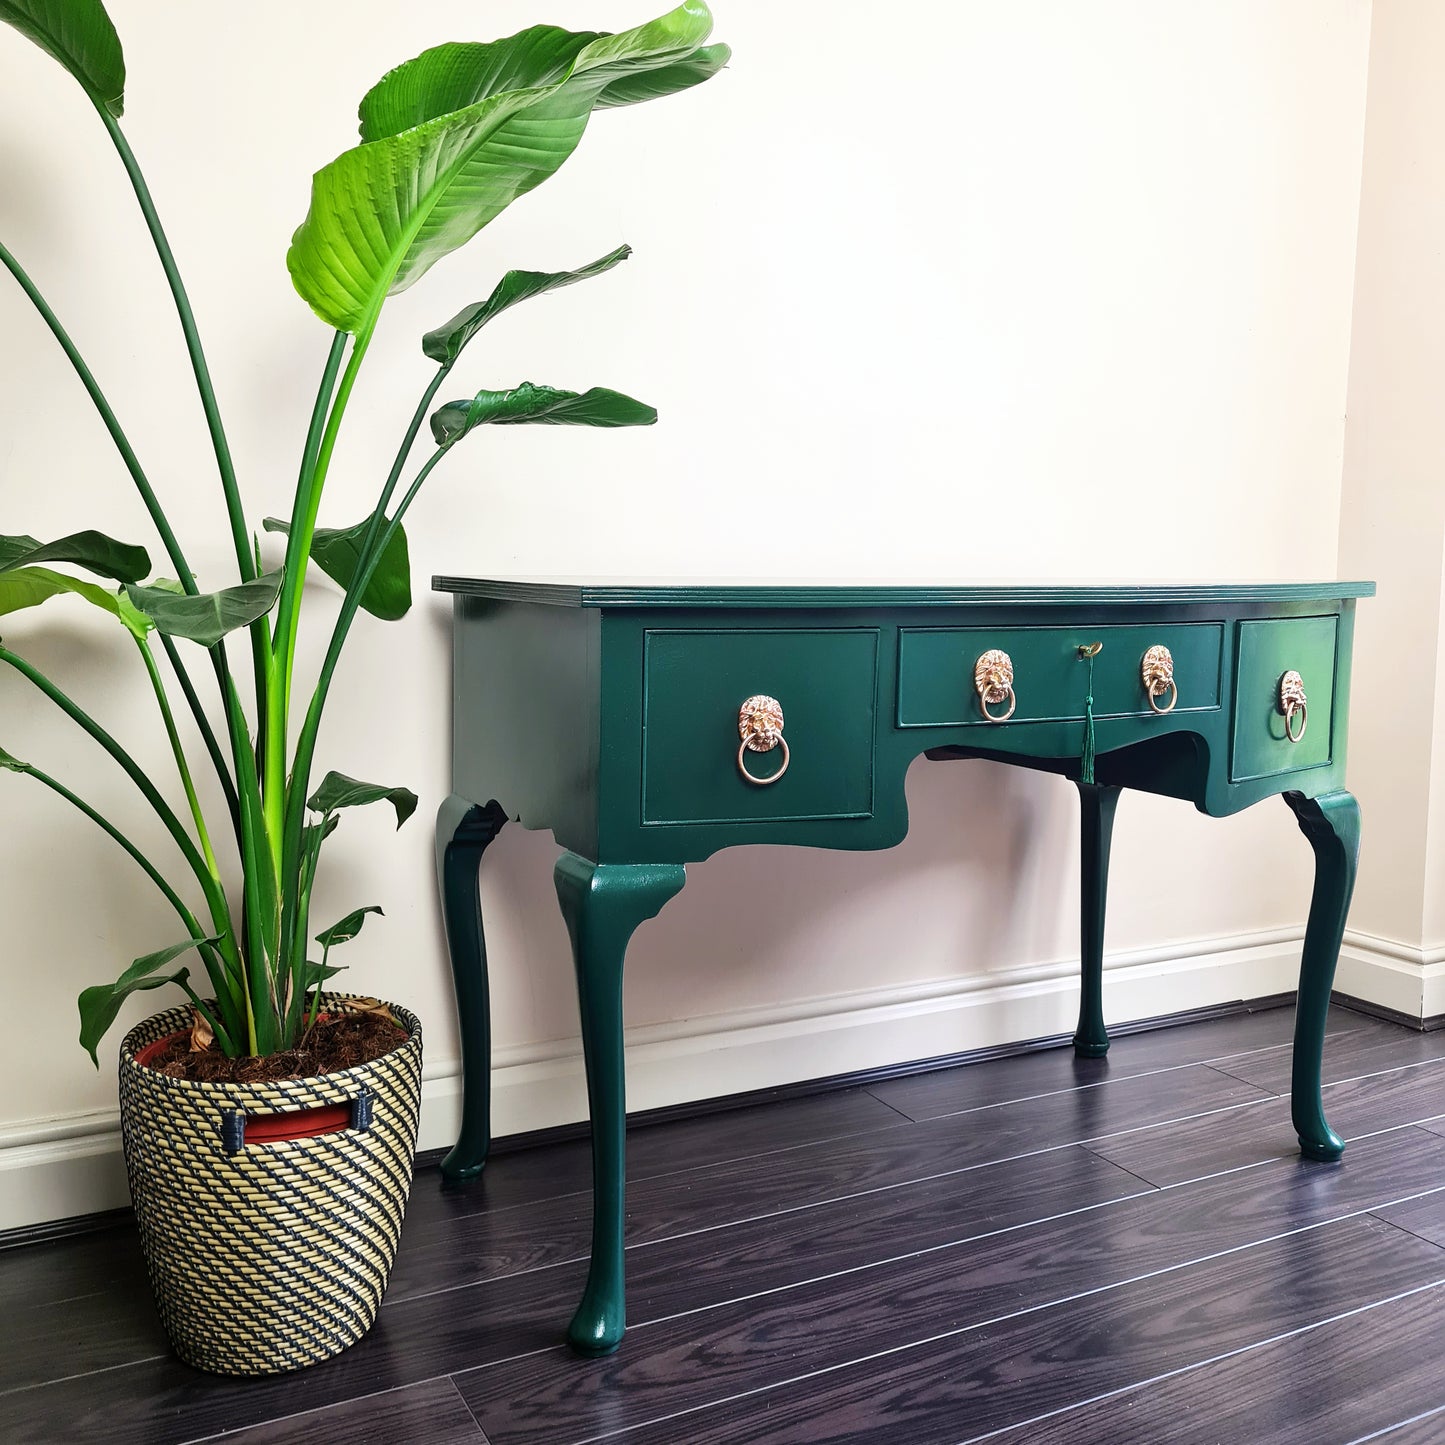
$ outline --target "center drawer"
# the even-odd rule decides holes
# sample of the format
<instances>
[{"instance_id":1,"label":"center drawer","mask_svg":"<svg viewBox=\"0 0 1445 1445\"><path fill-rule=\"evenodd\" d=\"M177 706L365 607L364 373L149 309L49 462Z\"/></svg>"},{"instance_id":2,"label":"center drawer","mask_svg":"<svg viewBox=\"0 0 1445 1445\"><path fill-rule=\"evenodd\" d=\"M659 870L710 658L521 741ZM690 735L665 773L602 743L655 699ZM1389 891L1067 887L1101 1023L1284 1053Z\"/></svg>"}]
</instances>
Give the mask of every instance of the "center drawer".
<instances>
[{"instance_id":1,"label":"center drawer","mask_svg":"<svg viewBox=\"0 0 1445 1445\"><path fill-rule=\"evenodd\" d=\"M1011 723L1082 719L1089 686L1089 664L1078 655L1081 645L1103 643L1094 659L1093 690L1095 717L1147 715L1152 711L1142 674L1144 655L1151 647L1164 646L1171 653L1178 696L1174 710L1180 713L1218 708L1220 702L1223 623L1191 623L1155 626L1043 628L1022 627L906 628L900 631L898 721L900 727L999 725L983 716L974 679L976 661L994 648L1007 654L1012 664L1015 705ZM989 709L996 714L1007 710L1005 704Z\"/></svg>"},{"instance_id":2,"label":"center drawer","mask_svg":"<svg viewBox=\"0 0 1445 1445\"><path fill-rule=\"evenodd\" d=\"M649 630L645 636L641 814L644 825L838 819L870 816L873 809L873 765L879 641L878 629ZM747 781L739 770L739 708L745 700L760 694L776 699L781 708L788 760L786 773L775 782ZM771 777L781 764L781 747L747 753L748 773L761 780Z\"/></svg>"}]
</instances>

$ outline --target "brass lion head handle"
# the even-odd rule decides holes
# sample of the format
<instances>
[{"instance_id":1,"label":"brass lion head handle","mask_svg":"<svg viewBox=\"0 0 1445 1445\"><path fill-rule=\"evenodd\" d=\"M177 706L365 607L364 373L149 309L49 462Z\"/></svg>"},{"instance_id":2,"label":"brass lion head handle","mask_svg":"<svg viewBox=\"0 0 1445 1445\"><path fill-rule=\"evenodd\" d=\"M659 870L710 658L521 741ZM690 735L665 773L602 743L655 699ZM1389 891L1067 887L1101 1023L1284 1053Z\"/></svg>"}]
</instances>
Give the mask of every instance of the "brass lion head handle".
<instances>
[{"instance_id":1,"label":"brass lion head handle","mask_svg":"<svg viewBox=\"0 0 1445 1445\"><path fill-rule=\"evenodd\" d=\"M1285 719L1285 734L1289 743L1296 744L1304 737L1307 726L1307 700L1303 679L1297 671L1289 670L1280 677L1278 707ZM1295 731L1294 722L1297 717L1299 721L1298 731Z\"/></svg>"},{"instance_id":2,"label":"brass lion head handle","mask_svg":"<svg viewBox=\"0 0 1445 1445\"><path fill-rule=\"evenodd\" d=\"M979 656L975 664L974 679L982 714L987 720L999 722L1008 720L1014 713L1016 701L1013 685L1014 671L1011 659L1007 653L999 649L990 649ZM1007 702L1007 710L1000 714L991 714L988 707Z\"/></svg>"},{"instance_id":3,"label":"brass lion head handle","mask_svg":"<svg viewBox=\"0 0 1445 1445\"><path fill-rule=\"evenodd\" d=\"M774 697L759 694L747 698L740 707L738 724L741 741L737 756L737 766L745 781L756 786L766 786L777 782L787 770L790 760L788 744L783 736L784 716L780 703ZM747 768L745 759L748 752L768 752L781 747L781 764L770 776L756 777Z\"/></svg>"},{"instance_id":4,"label":"brass lion head handle","mask_svg":"<svg viewBox=\"0 0 1445 1445\"><path fill-rule=\"evenodd\" d=\"M1174 663L1169 649L1162 645L1153 645L1146 650L1141 663L1141 678L1151 709L1160 714L1165 714L1173 710L1178 700L1178 689L1174 674ZM1161 705L1160 699L1167 696L1168 702Z\"/></svg>"}]
</instances>

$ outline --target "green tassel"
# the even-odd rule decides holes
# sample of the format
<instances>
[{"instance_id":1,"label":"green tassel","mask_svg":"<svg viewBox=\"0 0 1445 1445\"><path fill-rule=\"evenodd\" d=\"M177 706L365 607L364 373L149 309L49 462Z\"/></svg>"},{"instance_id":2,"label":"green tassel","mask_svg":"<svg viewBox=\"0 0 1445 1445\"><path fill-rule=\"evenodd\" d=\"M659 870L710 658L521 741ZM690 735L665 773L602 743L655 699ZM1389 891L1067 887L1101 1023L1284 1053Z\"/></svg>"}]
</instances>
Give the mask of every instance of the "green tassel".
<instances>
[{"instance_id":1,"label":"green tassel","mask_svg":"<svg viewBox=\"0 0 1445 1445\"><path fill-rule=\"evenodd\" d=\"M1093 686L1094 654L1089 654L1087 658L1088 664L1088 679L1084 710L1084 733L1081 760L1081 782L1091 785L1095 783L1095 730L1093 710Z\"/></svg>"}]
</instances>

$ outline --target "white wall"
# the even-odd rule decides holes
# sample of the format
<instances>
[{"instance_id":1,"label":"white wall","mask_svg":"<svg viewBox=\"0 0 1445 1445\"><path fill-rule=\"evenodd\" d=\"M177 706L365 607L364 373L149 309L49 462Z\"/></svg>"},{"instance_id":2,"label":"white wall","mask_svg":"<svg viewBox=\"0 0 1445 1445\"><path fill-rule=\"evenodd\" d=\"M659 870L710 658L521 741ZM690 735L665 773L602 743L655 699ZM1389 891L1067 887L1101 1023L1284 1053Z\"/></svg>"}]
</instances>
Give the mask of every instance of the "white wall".
<instances>
[{"instance_id":1,"label":"white wall","mask_svg":"<svg viewBox=\"0 0 1445 1445\"><path fill-rule=\"evenodd\" d=\"M1400 1006L1415 1006L1428 1016L1445 1010L1445 712L1440 708L1445 641L1445 421L1439 401L1445 382L1445 162L1438 141L1445 123L1445 95L1438 82L1445 59L1445 9L1427 0L1377 0L1373 15L1348 407L1339 567L1382 578L1378 598L1361 611L1357 637L1350 776L1366 805L1367 839L1351 923L1360 941L1393 951L1399 968Z\"/></svg>"},{"instance_id":2,"label":"white wall","mask_svg":"<svg viewBox=\"0 0 1445 1445\"><path fill-rule=\"evenodd\" d=\"M434 571L1096 579L1293 578L1334 575L1370 15L1367 0L1120 0L923 4L906 24L859 0L818 8L719 0L719 34L736 48L731 69L696 93L600 117L566 169L390 307L345 437L323 521L361 517L427 374L416 339L512 267L572 267L628 240L637 255L615 274L513 312L472 349L456 390L518 381L617 386L657 404L660 426L631 434L518 429L473 439L436 478L409 527L419 603L403 624L358 628L323 741L324 765L415 787L422 813L396 837L380 814L349 819L333 843L317 919L377 900L388 909L350 949L350 984L409 1003L427 1023L426 1145L444 1142L452 1120L456 1050L426 817L447 790L448 607L424 589ZM914 832L894 853L857 856L756 848L695 866L683 896L640 932L629 959L628 1013L639 1032L632 1101L641 1105L1067 1028L1077 895L1074 791L1058 781L979 765L946 769L919 762L908 779ZM619 29L651 13L621 0L400 7L369 0L213 7L116 0L131 71L126 131L145 164L193 293L253 516L285 510L327 334L291 292L282 259L314 169L352 142L354 102L388 66L441 39L500 35L535 21ZM0 228L84 346L163 493L205 583L230 578L219 495L162 285L100 129L56 67L8 31L0 35ZM74 993L171 937L165 912L95 832L21 779L8 780L1 852L9 1003L25 1021L22 1041L0 1058L1 1224L112 1203L113 1037L97 1077L74 1043ZM1308 850L1280 805L1216 823L1162 800L1129 798L1119 813L1111 904L1112 1014L1154 1013L1286 986L1308 893ZM508 829L485 869L504 1130L573 1118L579 1106L570 966L551 891L552 840ZM65 365L13 287L0 286L0 475L7 530L56 535L85 524L144 538L146 519ZM3 629L164 771L143 679L125 651L60 602ZM126 787L12 678L0 681L0 745L66 776L106 809L134 818ZM313 640L335 596L313 589Z\"/></svg>"}]
</instances>

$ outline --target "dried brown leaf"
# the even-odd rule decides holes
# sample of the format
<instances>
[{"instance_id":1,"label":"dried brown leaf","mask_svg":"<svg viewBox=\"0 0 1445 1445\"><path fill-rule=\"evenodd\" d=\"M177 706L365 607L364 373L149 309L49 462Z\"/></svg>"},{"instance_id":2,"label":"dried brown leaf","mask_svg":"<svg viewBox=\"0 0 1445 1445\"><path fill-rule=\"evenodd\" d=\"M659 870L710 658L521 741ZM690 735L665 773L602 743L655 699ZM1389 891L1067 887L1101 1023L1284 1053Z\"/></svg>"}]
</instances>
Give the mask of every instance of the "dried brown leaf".
<instances>
[{"instance_id":1,"label":"dried brown leaf","mask_svg":"<svg viewBox=\"0 0 1445 1445\"><path fill-rule=\"evenodd\" d=\"M214 1033L209 1023L197 1010L193 1009L193 1024L190 1034L190 1052L203 1052L209 1049L214 1041Z\"/></svg>"},{"instance_id":2,"label":"dried brown leaf","mask_svg":"<svg viewBox=\"0 0 1445 1445\"><path fill-rule=\"evenodd\" d=\"M358 998L347 999L348 1011L358 1013L373 1014L389 1022L396 1022L389 1006L381 1000L369 997L363 998Z\"/></svg>"}]
</instances>

